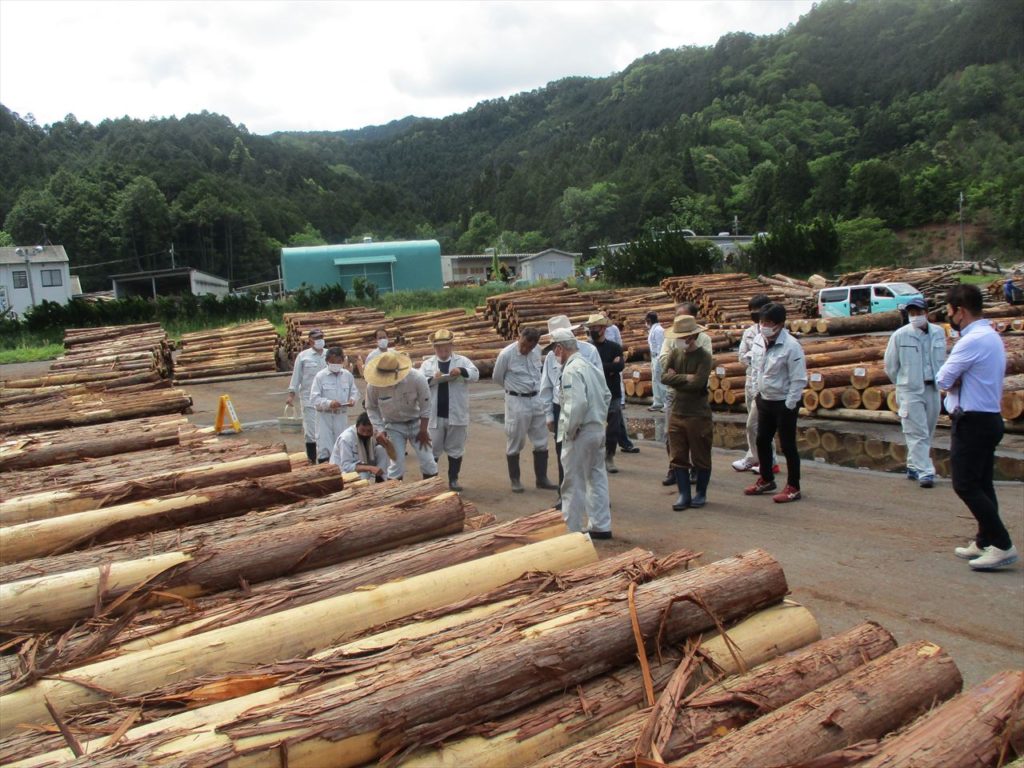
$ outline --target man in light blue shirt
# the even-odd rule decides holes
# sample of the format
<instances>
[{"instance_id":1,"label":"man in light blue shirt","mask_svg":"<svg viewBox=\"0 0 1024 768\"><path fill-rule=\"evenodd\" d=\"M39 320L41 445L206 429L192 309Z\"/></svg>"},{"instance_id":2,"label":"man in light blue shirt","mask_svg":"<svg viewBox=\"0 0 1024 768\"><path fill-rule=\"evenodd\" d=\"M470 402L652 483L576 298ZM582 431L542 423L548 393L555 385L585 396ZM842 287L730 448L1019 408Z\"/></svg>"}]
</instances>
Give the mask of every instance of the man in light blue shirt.
<instances>
[{"instance_id":1,"label":"man in light blue shirt","mask_svg":"<svg viewBox=\"0 0 1024 768\"><path fill-rule=\"evenodd\" d=\"M999 515L998 502L993 483L994 453L1005 431L1000 409L1006 362L1004 345L1001 338L982 317L983 303L981 292L975 285L959 284L950 290L947 300L947 314L951 327L962 334L936 376L937 386L947 392L945 403L952 420L950 456L953 488L978 522L977 536L966 546L954 548L958 557L969 560L970 568L977 570L992 570L1009 566L1018 560L1019 556Z\"/></svg>"},{"instance_id":2,"label":"man in light blue shirt","mask_svg":"<svg viewBox=\"0 0 1024 768\"><path fill-rule=\"evenodd\" d=\"M663 412L665 408L665 386L660 382L661 372L658 358L665 339L665 329L661 326L657 313L652 311L646 314L645 323L648 329L648 343L651 360L651 375L653 402L647 411L658 412Z\"/></svg>"}]
</instances>

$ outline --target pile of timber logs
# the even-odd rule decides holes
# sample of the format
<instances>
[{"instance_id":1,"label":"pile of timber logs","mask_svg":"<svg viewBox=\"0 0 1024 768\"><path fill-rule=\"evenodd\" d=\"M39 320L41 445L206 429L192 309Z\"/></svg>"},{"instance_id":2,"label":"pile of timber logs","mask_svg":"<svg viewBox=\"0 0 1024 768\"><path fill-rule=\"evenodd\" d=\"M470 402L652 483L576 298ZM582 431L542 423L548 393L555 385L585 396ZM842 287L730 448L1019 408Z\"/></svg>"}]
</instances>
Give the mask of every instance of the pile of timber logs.
<instances>
[{"instance_id":1,"label":"pile of timber logs","mask_svg":"<svg viewBox=\"0 0 1024 768\"><path fill-rule=\"evenodd\" d=\"M174 377L176 381L213 378L243 374L274 372L278 371L278 351L282 342L273 325L267 319L234 326L183 334L174 362Z\"/></svg>"},{"instance_id":2,"label":"pile of timber logs","mask_svg":"<svg viewBox=\"0 0 1024 768\"><path fill-rule=\"evenodd\" d=\"M772 301L786 305L789 314L794 315L804 310L803 302L811 290L810 284L782 275L776 275L770 278L762 277L755 279L745 274L727 273L723 274L680 276L669 277L661 281L662 288L677 301L691 301L698 306L700 317L707 321L719 323L728 322L749 323L748 301L756 294L766 294Z\"/></svg>"},{"instance_id":3,"label":"pile of timber logs","mask_svg":"<svg viewBox=\"0 0 1024 768\"><path fill-rule=\"evenodd\" d=\"M506 339L515 339L523 327L532 326L545 331L548 318L557 315L567 315L574 324L585 322L590 315L600 310L591 295L562 283L532 287L528 289L500 294L488 297L484 317L492 321L497 332Z\"/></svg>"},{"instance_id":4,"label":"pile of timber logs","mask_svg":"<svg viewBox=\"0 0 1024 768\"><path fill-rule=\"evenodd\" d=\"M171 343L159 322L132 325L66 329L64 337L65 355L54 361L50 367L52 373L62 372L79 374L78 382L84 381L86 376L116 371L122 373L156 371L163 377L170 378L172 371Z\"/></svg>"},{"instance_id":5,"label":"pile of timber logs","mask_svg":"<svg viewBox=\"0 0 1024 768\"><path fill-rule=\"evenodd\" d=\"M107 390L59 391L44 398L26 402L11 402L0 404L0 434L29 432L95 424L166 414L191 412L192 399L182 390L166 388L153 389L150 383Z\"/></svg>"},{"instance_id":6,"label":"pile of timber logs","mask_svg":"<svg viewBox=\"0 0 1024 768\"><path fill-rule=\"evenodd\" d=\"M382 311L365 307L353 307L344 309L297 313L285 313L284 318L286 333L284 344L285 354L289 363L293 362L297 354L308 346L308 333L316 327L324 332L327 346L341 345L348 353L364 348L369 349L374 345L374 336L378 327L388 327L389 335L393 330Z\"/></svg>"}]
</instances>

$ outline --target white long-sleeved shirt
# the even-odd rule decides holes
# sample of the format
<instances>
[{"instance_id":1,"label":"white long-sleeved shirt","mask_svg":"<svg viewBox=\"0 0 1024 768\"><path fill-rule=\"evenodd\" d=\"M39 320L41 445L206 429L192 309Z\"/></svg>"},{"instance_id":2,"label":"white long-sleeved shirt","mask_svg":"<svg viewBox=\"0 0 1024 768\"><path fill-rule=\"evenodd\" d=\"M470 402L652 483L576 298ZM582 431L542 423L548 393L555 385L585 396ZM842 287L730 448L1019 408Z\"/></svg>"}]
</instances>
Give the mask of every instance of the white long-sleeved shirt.
<instances>
[{"instance_id":1,"label":"white long-sleeved shirt","mask_svg":"<svg viewBox=\"0 0 1024 768\"><path fill-rule=\"evenodd\" d=\"M386 465L386 453L383 457L384 449L371 438L368 442L369 451L358 434L357 427L353 425L344 430L338 438L332 450L329 461L339 467L342 473L355 472L358 464L379 466Z\"/></svg>"},{"instance_id":2,"label":"white long-sleeved shirt","mask_svg":"<svg viewBox=\"0 0 1024 768\"><path fill-rule=\"evenodd\" d=\"M306 348L297 355L294 363L292 376L287 390L291 393L299 393L302 405L312 405L309 396L314 377L320 371L326 369L326 353L312 348Z\"/></svg>"},{"instance_id":3,"label":"white long-sleeved shirt","mask_svg":"<svg viewBox=\"0 0 1024 768\"><path fill-rule=\"evenodd\" d=\"M515 392L521 395L540 391L543 365L540 348L536 346L525 356L519 352L518 342L514 342L504 348L497 357L492 374L492 380L501 386L508 392Z\"/></svg>"},{"instance_id":4,"label":"white long-sleeved shirt","mask_svg":"<svg viewBox=\"0 0 1024 768\"><path fill-rule=\"evenodd\" d=\"M964 411L994 413L1000 413L1006 362L1005 346L1002 339L986 319L978 319L961 330L961 336L952 349L949 356L936 375L936 382L940 389L948 391L945 401L947 412L952 413L958 406Z\"/></svg>"},{"instance_id":5,"label":"white long-sleeved shirt","mask_svg":"<svg viewBox=\"0 0 1024 768\"><path fill-rule=\"evenodd\" d=\"M339 373L332 373L327 367L315 375L310 389L309 402L317 411L331 411L330 404L334 401L340 402L343 409L347 408L350 401L359 399L359 393L353 375L343 368Z\"/></svg>"},{"instance_id":6,"label":"white long-sleeved shirt","mask_svg":"<svg viewBox=\"0 0 1024 768\"><path fill-rule=\"evenodd\" d=\"M751 352L751 364L749 372L755 379L753 391L765 400L772 401L784 400L787 408L792 409L796 408L802 399L802 394L808 380L805 355L800 343L786 330L782 329L769 347L763 335L754 341Z\"/></svg>"},{"instance_id":7,"label":"white long-sleeved shirt","mask_svg":"<svg viewBox=\"0 0 1024 768\"><path fill-rule=\"evenodd\" d=\"M590 424L605 425L611 396L603 373L585 360L578 351L570 357L562 368L561 379L561 407L557 435L558 441L573 440L583 426Z\"/></svg>"},{"instance_id":8,"label":"white long-sleeved shirt","mask_svg":"<svg viewBox=\"0 0 1024 768\"><path fill-rule=\"evenodd\" d=\"M665 329L658 323L654 323L649 330L648 337L648 345L652 361L654 361L660 353L665 337Z\"/></svg>"},{"instance_id":9,"label":"white long-sleeved shirt","mask_svg":"<svg viewBox=\"0 0 1024 768\"><path fill-rule=\"evenodd\" d=\"M367 383L365 401L366 411L373 425L378 432L384 430L387 423L402 423L421 418L429 419L431 410L430 388L424 375L418 370L412 369L406 377L395 386L379 387Z\"/></svg>"},{"instance_id":10,"label":"white long-sleeved shirt","mask_svg":"<svg viewBox=\"0 0 1024 768\"><path fill-rule=\"evenodd\" d=\"M420 368L421 372L427 380L431 396L431 409L429 427L437 428L437 403L438 385L448 384L448 424L452 426L469 426L469 392L468 383L479 381L479 370L469 358L458 354L452 354L449 362L450 368L458 368L466 372L466 376L455 376L445 375L435 379L435 374L440 370L438 357L434 355L425 358Z\"/></svg>"},{"instance_id":11,"label":"white long-sleeved shirt","mask_svg":"<svg viewBox=\"0 0 1024 768\"><path fill-rule=\"evenodd\" d=\"M544 358L540 395L545 411L546 419L549 423L554 420L553 408L555 404L561 406L561 385L560 380L562 368L552 350ZM603 375L603 369L601 359L596 347L588 342L578 340L578 352L583 359L591 364Z\"/></svg>"},{"instance_id":12,"label":"white long-sleeved shirt","mask_svg":"<svg viewBox=\"0 0 1024 768\"><path fill-rule=\"evenodd\" d=\"M905 325L893 333L889 340L884 357L884 365L886 373L892 383L896 385L900 391L912 394L918 394L924 391L926 381L934 381L937 374L946 358L946 337L943 327L929 323L924 332L920 331L910 324Z\"/></svg>"}]
</instances>

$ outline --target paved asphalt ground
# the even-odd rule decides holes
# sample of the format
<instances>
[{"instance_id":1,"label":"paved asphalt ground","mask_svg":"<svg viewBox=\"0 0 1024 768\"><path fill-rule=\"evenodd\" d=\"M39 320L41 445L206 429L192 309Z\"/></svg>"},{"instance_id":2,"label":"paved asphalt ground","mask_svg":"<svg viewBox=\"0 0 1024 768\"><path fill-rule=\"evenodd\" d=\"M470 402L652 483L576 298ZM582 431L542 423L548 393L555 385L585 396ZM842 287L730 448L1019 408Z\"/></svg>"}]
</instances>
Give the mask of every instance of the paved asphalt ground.
<instances>
[{"instance_id":1,"label":"paved asphalt ground","mask_svg":"<svg viewBox=\"0 0 1024 768\"><path fill-rule=\"evenodd\" d=\"M923 490L897 474L803 462L803 501L778 506L768 498L747 498L741 492L754 475L734 472L728 464L740 454L715 448L713 476L706 508L678 513L670 510L675 491L659 484L667 469L663 445L652 441L636 441L642 452L618 457L619 474L610 477L614 540L594 542L603 554L640 546L661 554L683 547L701 551L708 562L756 547L764 548L782 562L794 598L813 610L827 636L870 618L893 632L901 643L925 639L944 645L960 667L967 686L1009 667L1024 668L1024 569L1020 564L1004 572L977 573L952 555L953 547L964 543L973 535L973 519L944 479L931 490ZM532 463L524 456L523 479L529 490L521 495L509 493L501 425L492 417L503 410L501 390L488 381L475 385L472 426L461 480L466 498L503 521L551 506L556 494L532 489ZM212 425L219 395L229 393L245 426L243 437L254 441L286 444L290 451L302 451L302 435L277 429L288 377L279 377L182 386L194 399L194 423ZM1018 547L1024 546L1024 482L997 482L1002 514ZM1002 448L1021 459L1024 439L1009 436ZM5 366L0 375L28 375L35 366ZM873 427L874 431L898 440L899 427ZM648 416L641 406L627 406L627 417ZM940 430L939 443L949 441Z\"/></svg>"}]
</instances>

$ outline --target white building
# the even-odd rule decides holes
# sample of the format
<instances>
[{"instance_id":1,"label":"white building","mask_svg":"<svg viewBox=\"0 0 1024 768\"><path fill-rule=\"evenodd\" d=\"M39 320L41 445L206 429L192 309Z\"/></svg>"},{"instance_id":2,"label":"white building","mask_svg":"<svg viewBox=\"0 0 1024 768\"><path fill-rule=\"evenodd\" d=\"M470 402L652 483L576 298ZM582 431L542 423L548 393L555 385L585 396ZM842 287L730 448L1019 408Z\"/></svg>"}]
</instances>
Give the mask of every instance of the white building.
<instances>
[{"instance_id":1,"label":"white building","mask_svg":"<svg viewBox=\"0 0 1024 768\"><path fill-rule=\"evenodd\" d=\"M11 311L22 317L28 309L45 301L67 304L73 294L68 257L63 246L59 245L0 247L0 314Z\"/></svg>"},{"instance_id":2,"label":"white building","mask_svg":"<svg viewBox=\"0 0 1024 768\"><path fill-rule=\"evenodd\" d=\"M523 279L533 282L544 279L572 279L575 274L575 260L580 255L551 248L537 253L498 254L499 265L505 265L512 279ZM479 254L457 255L443 254L441 258L443 279L446 284L459 283L470 281L482 283L487 281L487 274L493 263L493 256L489 254Z\"/></svg>"},{"instance_id":3,"label":"white building","mask_svg":"<svg viewBox=\"0 0 1024 768\"><path fill-rule=\"evenodd\" d=\"M114 297L119 299L136 296L147 298L155 298L162 295L182 295L190 293L197 296L208 294L225 297L229 292L229 280L189 267L174 268L144 271L111 276Z\"/></svg>"},{"instance_id":4,"label":"white building","mask_svg":"<svg viewBox=\"0 0 1024 768\"><path fill-rule=\"evenodd\" d=\"M574 278L576 261L578 254L551 248L528 256L520 260L520 278L533 283L542 280L565 280Z\"/></svg>"}]
</instances>

